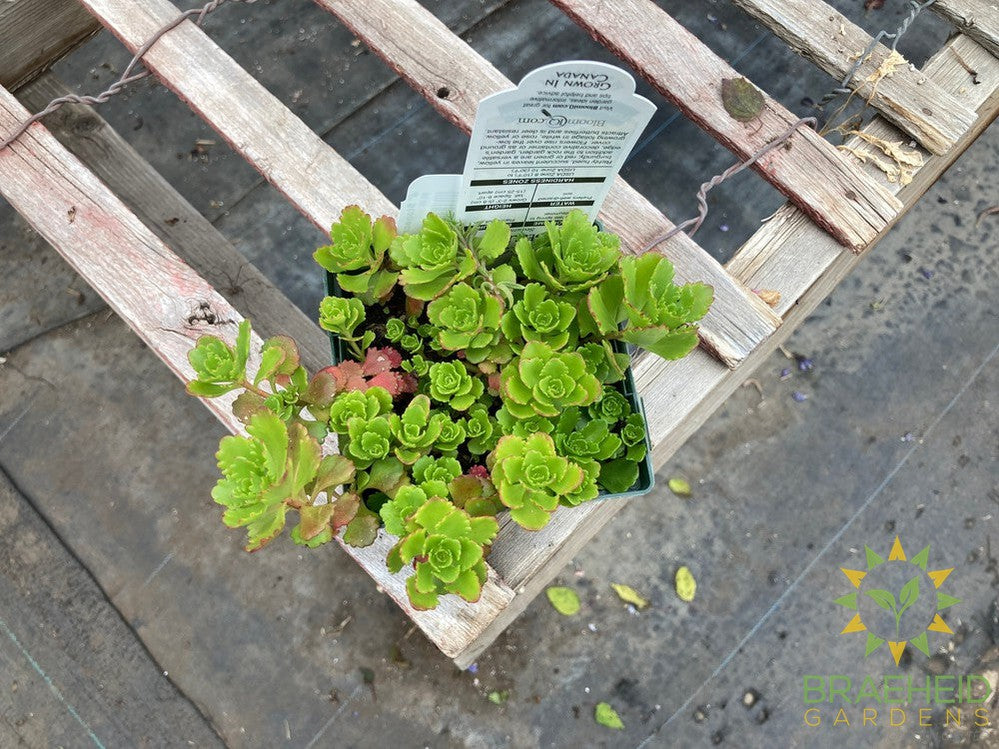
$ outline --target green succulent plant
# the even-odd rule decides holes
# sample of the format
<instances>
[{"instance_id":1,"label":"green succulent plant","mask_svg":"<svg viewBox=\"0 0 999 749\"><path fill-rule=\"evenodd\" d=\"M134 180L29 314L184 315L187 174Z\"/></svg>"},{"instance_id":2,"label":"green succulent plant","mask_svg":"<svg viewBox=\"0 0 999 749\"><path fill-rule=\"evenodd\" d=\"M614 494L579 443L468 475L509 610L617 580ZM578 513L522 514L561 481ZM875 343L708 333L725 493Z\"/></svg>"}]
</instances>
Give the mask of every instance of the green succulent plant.
<instances>
[{"instance_id":1,"label":"green succulent plant","mask_svg":"<svg viewBox=\"0 0 999 749\"><path fill-rule=\"evenodd\" d=\"M501 300L493 295L487 294L465 283L459 283L452 287L448 292L431 302L427 308L427 314L432 324L437 327L438 340L442 348L449 351L464 351L467 360L475 364L485 359L499 339L499 330L503 307Z\"/></svg>"},{"instance_id":2,"label":"green succulent plant","mask_svg":"<svg viewBox=\"0 0 999 749\"><path fill-rule=\"evenodd\" d=\"M384 298L390 293L398 278L398 273L383 267L385 255L396 235L396 226L393 219L384 216L375 221L357 206L347 206L341 213L340 220L333 224L330 232L331 244L317 249L313 256L320 266L335 274L340 287L346 291L360 296L369 304Z\"/></svg>"},{"instance_id":3,"label":"green succulent plant","mask_svg":"<svg viewBox=\"0 0 999 749\"><path fill-rule=\"evenodd\" d=\"M397 458L405 464L412 464L423 455L439 440L443 428L451 422L442 414L431 414L431 404L428 396L420 394L414 397L401 416L397 414L389 414L388 419L391 433L396 445L394 451Z\"/></svg>"},{"instance_id":4,"label":"green succulent plant","mask_svg":"<svg viewBox=\"0 0 999 749\"><path fill-rule=\"evenodd\" d=\"M407 534L407 520L429 499L426 493L422 488L412 485L405 485L398 489L394 498L382 505L379 509L379 514L383 521L386 532L397 537L401 537Z\"/></svg>"},{"instance_id":5,"label":"green succulent plant","mask_svg":"<svg viewBox=\"0 0 999 749\"><path fill-rule=\"evenodd\" d=\"M639 413L633 413L627 416L620 432L623 443L626 448L625 457L629 460L637 462L644 460L647 453L647 446L646 433L647 429L644 417Z\"/></svg>"},{"instance_id":6,"label":"green succulent plant","mask_svg":"<svg viewBox=\"0 0 999 749\"><path fill-rule=\"evenodd\" d=\"M354 333L366 317L364 305L360 299L353 297L339 297L327 296L321 301L319 309L319 323L321 328L335 334L348 345L354 355L359 359L364 359L364 350L368 348L374 340L374 332L369 330L365 331L359 336Z\"/></svg>"},{"instance_id":7,"label":"green succulent plant","mask_svg":"<svg viewBox=\"0 0 999 749\"><path fill-rule=\"evenodd\" d=\"M466 411L484 392L484 386L481 380L471 375L461 361L436 362L429 367L429 391L430 397L437 401L448 405L456 411Z\"/></svg>"},{"instance_id":8,"label":"green succulent plant","mask_svg":"<svg viewBox=\"0 0 999 749\"><path fill-rule=\"evenodd\" d=\"M306 502L306 487L316 476L320 463L319 443L309 435L301 424L286 425L276 414L263 411L253 415L247 428L247 436L225 436L220 442L216 458L222 476L212 491L213 500L226 508L222 521L229 527L246 527L248 535L247 551L259 549L279 534L284 527L289 501L300 505Z\"/></svg>"},{"instance_id":9,"label":"green succulent plant","mask_svg":"<svg viewBox=\"0 0 999 749\"><path fill-rule=\"evenodd\" d=\"M550 434L537 433L525 439L514 436L505 436L500 439L494 452L490 454L491 478L497 489L500 500L510 511L511 518L527 530L538 530L546 525L561 499L580 489L585 477L584 471L580 466L557 454L555 444Z\"/></svg>"},{"instance_id":10,"label":"green succulent plant","mask_svg":"<svg viewBox=\"0 0 999 749\"><path fill-rule=\"evenodd\" d=\"M428 374L430 366L430 362L421 355L415 353L407 360L402 362L401 366L403 370L411 373L419 377L424 377Z\"/></svg>"},{"instance_id":11,"label":"green succulent plant","mask_svg":"<svg viewBox=\"0 0 999 749\"><path fill-rule=\"evenodd\" d=\"M601 464L595 460L589 459L575 461L582 469L584 473L583 480L578 488L560 498L560 504L564 506L573 507L596 498L599 494L599 487L597 481L601 468Z\"/></svg>"},{"instance_id":12,"label":"green succulent plant","mask_svg":"<svg viewBox=\"0 0 999 749\"><path fill-rule=\"evenodd\" d=\"M420 610L435 608L442 593L455 593L470 603L478 600L487 575L483 547L491 542L498 531L497 521L490 516L472 517L446 500L435 498L424 503L405 520L408 533L389 553L387 563L391 572L398 572L406 564L413 564L415 574L408 578L406 585L411 605Z\"/></svg>"},{"instance_id":13,"label":"green succulent plant","mask_svg":"<svg viewBox=\"0 0 999 749\"><path fill-rule=\"evenodd\" d=\"M409 354L416 354L424 349L424 341L420 336L410 333L402 336L399 341L400 347Z\"/></svg>"},{"instance_id":14,"label":"green succulent plant","mask_svg":"<svg viewBox=\"0 0 999 749\"><path fill-rule=\"evenodd\" d=\"M601 397L594 403L589 406L588 413L591 419L602 419L613 429L616 425L631 414L631 407L627 399L620 391L611 386L604 386Z\"/></svg>"},{"instance_id":15,"label":"green succulent plant","mask_svg":"<svg viewBox=\"0 0 999 749\"><path fill-rule=\"evenodd\" d=\"M449 456L435 457L426 456L419 459L414 465L412 470L413 480L421 486L428 482L439 482L445 486L452 480L463 473L459 462L454 458ZM443 493L431 493L432 496L447 496L446 488Z\"/></svg>"},{"instance_id":16,"label":"green succulent plant","mask_svg":"<svg viewBox=\"0 0 999 749\"><path fill-rule=\"evenodd\" d=\"M696 322L706 314L713 300L713 289L709 286L697 283L678 286L673 283L674 269L669 260L657 253L647 253L641 256L620 258L620 276L613 276L588 292L587 306L598 329L606 338L618 338L645 349L665 359L678 359L689 353L698 343ZM621 322L628 323L619 329Z\"/></svg>"},{"instance_id":17,"label":"green succulent plant","mask_svg":"<svg viewBox=\"0 0 999 749\"><path fill-rule=\"evenodd\" d=\"M470 408L465 426L468 438L467 449L472 455L482 455L489 452L495 445L499 438L497 425L494 419L490 418L488 408L480 404L476 404Z\"/></svg>"},{"instance_id":18,"label":"green succulent plant","mask_svg":"<svg viewBox=\"0 0 999 749\"><path fill-rule=\"evenodd\" d=\"M575 352L556 353L545 343L533 341L525 345L519 357L502 369L501 376L501 390L504 407L516 418L528 418L534 415L557 417L567 407L592 404L600 395L601 385L598 379L588 371L583 357Z\"/></svg>"},{"instance_id":19,"label":"green succulent plant","mask_svg":"<svg viewBox=\"0 0 999 749\"><path fill-rule=\"evenodd\" d=\"M446 419L445 417L443 428L440 435L436 441L434 446L436 450L445 455L454 455L467 438L466 423L464 419Z\"/></svg>"},{"instance_id":20,"label":"green succulent plant","mask_svg":"<svg viewBox=\"0 0 999 749\"><path fill-rule=\"evenodd\" d=\"M393 343L398 342L406 333L406 324L402 319L396 318L389 318L385 324L385 335L386 339Z\"/></svg>"},{"instance_id":21,"label":"green succulent plant","mask_svg":"<svg viewBox=\"0 0 999 749\"><path fill-rule=\"evenodd\" d=\"M622 445L622 438L611 432L606 421L599 418L587 420L581 417L581 411L577 406L566 410L559 419L554 434L554 438L559 454L569 458L575 462L580 463L585 460L605 461L614 456Z\"/></svg>"},{"instance_id":22,"label":"green succulent plant","mask_svg":"<svg viewBox=\"0 0 999 749\"><path fill-rule=\"evenodd\" d=\"M390 249L390 257L402 269L399 280L409 297L419 300L428 301L436 298L454 284L472 275L476 268L476 260L467 248L460 246L458 235L448 223L432 212L425 218L421 230L415 234L397 236Z\"/></svg>"},{"instance_id":23,"label":"green succulent plant","mask_svg":"<svg viewBox=\"0 0 999 749\"><path fill-rule=\"evenodd\" d=\"M519 419L511 414L504 405L497 411L496 418L503 435L513 435L524 438L538 432L549 434L554 430L555 425L553 421L542 416L536 414L524 419Z\"/></svg>"},{"instance_id":24,"label":"green succulent plant","mask_svg":"<svg viewBox=\"0 0 999 749\"><path fill-rule=\"evenodd\" d=\"M246 378L246 364L248 360L251 330L249 321L244 320L239 326L235 346L230 346L217 337L208 335L201 336L194 347L188 353L188 359L195 373L195 379L188 383L187 390L192 395L203 397L217 397L242 386Z\"/></svg>"},{"instance_id":25,"label":"green succulent plant","mask_svg":"<svg viewBox=\"0 0 999 749\"><path fill-rule=\"evenodd\" d=\"M376 461L387 456L391 450L392 442L392 435L387 416L379 416L371 419L356 417L349 419L346 445L343 451L346 456L352 459L358 469L366 468Z\"/></svg>"},{"instance_id":26,"label":"green succulent plant","mask_svg":"<svg viewBox=\"0 0 999 749\"><path fill-rule=\"evenodd\" d=\"M566 346L574 337L575 330L572 325L575 319L576 311L573 305L550 298L544 286L536 283L526 285L523 298L515 303L512 308L503 315L502 324L503 333L517 352L522 348L523 342L538 341L548 344L551 348L557 350Z\"/></svg>"},{"instance_id":27,"label":"green succulent plant","mask_svg":"<svg viewBox=\"0 0 999 749\"><path fill-rule=\"evenodd\" d=\"M335 397L329 409L329 417L328 422L331 430L339 434L347 434L349 421L354 418L369 420L381 415L389 413L392 409L392 397L386 389L376 386L363 391L356 390L343 392Z\"/></svg>"},{"instance_id":28,"label":"green succulent plant","mask_svg":"<svg viewBox=\"0 0 999 749\"><path fill-rule=\"evenodd\" d=\"M561 292L572 291L584 291L605 279L620 257L620 239L615 235L599 231L582 211L577 209L570 212L560 224L546 221L546 232L531 240L522 237L515 246L516 254L524 273L529 279L542 282L550 289Z\"/></svg>"}]
</instances>

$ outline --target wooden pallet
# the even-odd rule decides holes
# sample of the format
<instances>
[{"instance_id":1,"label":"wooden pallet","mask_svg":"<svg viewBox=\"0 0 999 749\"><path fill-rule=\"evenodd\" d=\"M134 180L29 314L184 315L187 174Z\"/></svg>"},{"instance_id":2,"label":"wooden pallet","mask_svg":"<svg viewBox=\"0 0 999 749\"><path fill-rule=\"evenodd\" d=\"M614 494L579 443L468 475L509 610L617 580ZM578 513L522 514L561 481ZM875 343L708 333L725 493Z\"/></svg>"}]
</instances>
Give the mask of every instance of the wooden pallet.
<instances>
[{"instance_id":1,"label":"wooden pallet","mask_svg":"<svg viewBox=\"0 0 999 749\"><path fill-rule=\"evenodd\" d=\"M847 153L805 129L757 165L756 172L790 200L723 267L682 233L661 246L684 280L702 280L715 286L716 302L702 324L702 348L678 363L644 355L635 364L636 378L648 411L655 467L659 467L792 331L996 116L999 109L999 32L991 0L940 0L933 6L960 31L918 72L904 65L874 86L871 77L889 53L879 46L856 75L855 87L882 114L851 139ZM328 362L325 336L91 110L76 105L31 128L11 149L0 152L0 191L183 381L192 375L185 355L200 335L209 332L231 339L240 320L249 315L259 335L289 334L301 341L305 363L314 370ZM344 206L357 202L371 212L394 214L397 210L379 191L190 22L183 22L146 53L146 65L317 226L325 230ZM489 559L489 577L480 602L472 606L447 596L436 611L418 613L408 605L401 578L385 571L386 536L364 550L344 547L443 652L465 667L503 630L564 565L625 503L613 500L559 511L546 529L532 534L505 520ZM741 158L753 152L798 119L768 96L759 121L748 127L731 120L719 101L720 80L738 74L650 0L552 0L579 24L623 59L692 120ZM316 0L337 16L449 120L468 132L480 99L513 84L414 0ZM96 19L133 51L179 11L167 0L79 0L86 13L72 0L13 0L0 9L0 99L0 137L29 114L11 93L93 32ZM820 0L735 0L796 50L840 78L871 38ZM632 252L674 225L646 199L618 178L600 216ZM870 140L920 143L924 159L905 186L856 156L884 158ZM21 93L34 110L65 90L49 76ZM222 399L205 403L230 430L242 430ZM239 271L249 292L228 299L217 290ZM781 295L772 310L751 289L774 289ZM162 215L184 217L167 225Z\"/></svg>"}]
</instances>

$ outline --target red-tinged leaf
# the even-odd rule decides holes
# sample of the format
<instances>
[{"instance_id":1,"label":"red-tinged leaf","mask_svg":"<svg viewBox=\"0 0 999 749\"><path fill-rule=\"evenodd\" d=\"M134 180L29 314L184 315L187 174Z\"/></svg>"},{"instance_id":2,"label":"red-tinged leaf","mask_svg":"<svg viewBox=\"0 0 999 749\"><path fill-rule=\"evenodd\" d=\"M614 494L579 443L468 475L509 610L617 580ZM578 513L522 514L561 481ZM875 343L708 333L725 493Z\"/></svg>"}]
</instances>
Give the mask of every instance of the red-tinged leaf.
<instances>
[{"instance_id":1,"label":"red-tinged leaf","mask_svg":"<svg viewBox=\"0 0 999 749\"><path fill-rule=\"evenodd\" d=\"M354 547L365 547L371 545L375 540L380 523L380 519L378 515L370 510L362 503L358 503L355 516L346 526L343 537L344 542Z\"/></svg>"},{"instance_id":2,"label":"red-tinged leaf","mask_svg":"<svg viewBox=\"0 0 999 749\"><path fill-rule=\"evenodd\" d=\"M313 539L326 528L329 527L329 523L333 513L334 507L329 503L321 505L303 507L299 511L300 522L299 525L299 533L302 539L306 541Z\"/></svg>"},{"instance_id":3,"label":"red-tinged leaf","mask_svg":"<svg viewBox=\"0 0 999 749\"><path fill-rule=\"evenodd\" d=\"M736 120L740 122L749 122L758 118L762 111L765 103L763 95L754 85L744 78L722 79L721 94L723 104L727 112Z\"/></svg>"},{"instance_id":4,"label":"red-tinged leaf","mask_svg":"<svg viewBox=\"0 0 999 749\"><path fill-rule=\"evenodd\" d=\"M356 515L360 502L359 496L355 494L345 494L336 498L332 503L332 513L330 519L330 523L334 531L338 531L352 521Z\"/></svg>"},{"instance_id":5,"label":"red-tinged leaf","mask_svg":"<svg viewBox=\"0 0 999 749\"><path fill-rule=\"evenodd\" d=\"M414 299L407 296L405 303L406 315L410 317L418 317L423 311L425 303L421 300Z\"/></svg>"},{"instance_id":6,"label":"red-tinged leaf","mask_svg":"<svg viewBox=\"0 0 999 749\"><path fill-rule=\"evenodd\" d=\"M367 381L363 389L374 387L381 387L388 391L394 398L404 392L404 386L406 383L400 373L389 371L378 374Z\"/></svg>"},{"instance_id":7,"label":"red-tinged leaf","mask_svg":"<svg viewBox=\"0 0 999 749\"><path fill-rule=\"evenodd\" d=\"M257 394L249 391L243 391L234 401L232 407L232 412L241 423L248 425L253 415L266 409L264 398Z\"/></svg>"},{"instance_id":8,"label":"red-tinged leaf","mask_svg":"<svg viewBox=\"0 0 999 749\"><path fill-rule=\"evenodd\" d=\"M321 408L329 407L338 392L336 376L325 368L314 375L302 399L308 404Z\"/></svg>"},{"instance_id":9,"label":"red-tinged leaf","mask_svg":"<svg viewBox=\"0 0 999 749\"><path fill-rule=\"evenodd\" d=\"M402 356L395 348L388 347L369 349L366 353L366 359L363 366L363 373L368 376L372 376L387 371L398 368L401 364L402 360Z\"/></svg>"}]
</instances>

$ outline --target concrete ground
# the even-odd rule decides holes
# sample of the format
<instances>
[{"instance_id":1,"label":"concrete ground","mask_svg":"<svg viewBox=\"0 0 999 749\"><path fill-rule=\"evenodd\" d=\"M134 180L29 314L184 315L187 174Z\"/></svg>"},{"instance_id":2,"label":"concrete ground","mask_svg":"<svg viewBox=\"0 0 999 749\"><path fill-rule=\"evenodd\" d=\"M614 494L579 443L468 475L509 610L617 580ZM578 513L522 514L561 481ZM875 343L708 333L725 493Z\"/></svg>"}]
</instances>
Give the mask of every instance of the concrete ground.
<instances>
[{"instance_id":1,"label":"concrete ground","mask_svg":"<svg viewBox=\"0 0 999 749\"><path fill-rule=\"evenodd\" d=\"M969 708L959 728L934 709L919 726L919 700L909 705L905 725L891 727L886 705L875 726L861 724L862 705L847 707L845 726L828 703L807 725L802 687L805 675L954 675L999 673L999 551L991 547L997 508L997 216L977 217L998 202L999 128L992 126L788 342L787 352L774 354L659 474L659 489L629 504L579 555L558 580L580 592L582 611L565 618L539 597L470 670L462 673L415 632L398 609L336 547L308 553L283 542L249 558L210 500L219 425L72 271L4 204L0 209L0 454L0 746L452 747L997 746L996 734L973 727ZM396 202L411 179L425 172L460 171L466 142L332 18L303 0L226 7L208 22L211 35ZM323 238L222 144L194 151L213 132L161 87L146 80L100 112L243 252L312 315L322 283L308 256ZM839 635L853 613L832 601L852 589L838 567L863 569L865 544L886 557L896 535L910 557L929 544L929 569L955 567L940 590L963 600L942 613L953 634L929 633L930 658L909 649L896 668L884 646L865 660L862 634ZM437 0L427 5L513 79L544 62L574 57L610 57L542 0ZM727 2L660 2L742 71L799 112L831 82L788 52ZM695 186L730 163L729 156L654 96L661 108L624 175L677 221L695 212ZM781 199L748 173L719 191L698 241L724 260ZM74 87L94 92L112 79L128 57L104 34L59 65L58 74ZM946 27L927 13L901 46L917 64L946 37ZM865 14L858 0L832 3L871 30L898 24L897 3ZM673 576L682 564L698 579L697 597L686 605L673 592ZM594 723L593 708L603 700L615 706L626 727L617 733ZM626 607L609 584L628 583L651 601L642 612ZM680 499L664 487L674 475L689 479L694 495Z\"/></svg>"}]
</instances>

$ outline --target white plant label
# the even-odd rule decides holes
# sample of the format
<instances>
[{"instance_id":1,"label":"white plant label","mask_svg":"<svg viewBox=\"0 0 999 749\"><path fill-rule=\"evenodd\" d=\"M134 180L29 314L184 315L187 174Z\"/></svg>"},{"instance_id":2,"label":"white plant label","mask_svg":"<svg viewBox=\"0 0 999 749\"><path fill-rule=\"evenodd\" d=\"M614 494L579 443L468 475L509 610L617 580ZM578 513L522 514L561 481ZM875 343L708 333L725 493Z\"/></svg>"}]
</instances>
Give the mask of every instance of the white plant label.
<instances>
[{"instance_id":1,"label":"white plant label","mask_svg":"<svg viewBox=\"0 0 999 749\"><path fill-rule=\"evenodd\" d=\"M546 220L559 220L576 207L595 219L623 163L656 109L654 103L636 94L634 77L618 67L593 61L567 61L540 67L524 77L517 88L490 96L480 101L463 174L456 218L465 223L483 223L499 217L515 227L530 230L543 226Z\"/></svg>"},{"instance_id":2,"label":"white plant label","mask_svg":"<svg viewBox=\"0 0 999 749\"><path fill-rule=\"evenodd\" d=\"M480 102L462 175L424 175L411 183L401 207L398 223L400 232L416 232L427 213L450 214L463 223L484 224L498 217L513 227L532 234L548 220L560 220L572 209L579 208L595 219L622 165L656 109L654 103L636 94L634 77L616 66L590 61L569 61L543 66L525 76L517 88L490 96Z\"/></svg>"}]
</instances>

